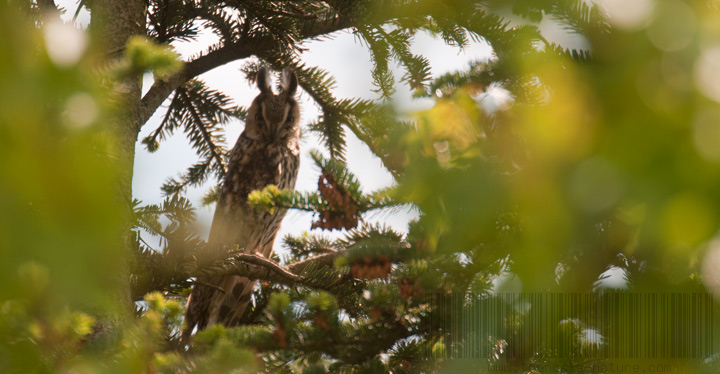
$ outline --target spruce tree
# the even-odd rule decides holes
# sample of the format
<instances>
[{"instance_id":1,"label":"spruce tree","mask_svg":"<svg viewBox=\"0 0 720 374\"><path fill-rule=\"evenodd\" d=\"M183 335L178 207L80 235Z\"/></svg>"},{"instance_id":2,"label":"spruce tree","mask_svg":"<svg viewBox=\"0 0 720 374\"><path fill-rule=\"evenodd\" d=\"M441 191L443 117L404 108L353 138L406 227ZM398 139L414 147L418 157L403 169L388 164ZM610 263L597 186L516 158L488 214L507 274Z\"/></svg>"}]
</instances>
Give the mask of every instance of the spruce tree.
<instances>
[{"instance_id":1,"label":"spruce tree","mask_svg":"<svg viewBox=\"0 0 720 374\"><path fill-rule=\"evenodd\" d=\"M288 1L81 0L77 5L90 11L90 48L69 63L55 55L48 41L61 13L53 1L2 2L0 27L10 42L0 47L0 75L11 89L1 87L0 133L6 141L0 170L9 182L1 185L3 216L0 244L0 336L0 372L189 372L412 373L485 369L515 364L525 372L572 372L572 368L614 364L614 359L653 349L672 353L670 363L691 371L712 370L717 364L706 344L713 334L696 328L712 314L704 290L717 291L701 257L720 248L713 240L720 218L715 149L718 91L701 81L718 77L707 42L718 9L714 2L692 1L658 5L658 16L630 26L602 13L597 3L579 0L501 1L418 0ZM203 203L211 204L227 167L224 126L247 115L228 95L201 81L200 75L229 62L254 58L242 68L250 80L261 66L294 69L301 87L322 110L321 118L304 129L320 136L325 152L311 152L321 174L316 193L299 193L268 186L249 195L256 210L286 208L314 212L313 233L282 238L288 255L268 259L206 244L193 230L196 206L184 196L188 187L211 184ZM188 290L199 276L239 274L261 281L240 327L210 326L185 343L178 340ZM339 30L350 30L371 53L377 100L337 99L332 72L302 63L303 42L330 37ZM163 204L149 205L130 197L135 143L153 152L177 130L184 132L199 161L162 186ZM439 77L431 77L429 61L409 48L417 32L428 32L458 49L482 39L491 45L494 58ZM395 179L392 187L366 194L345 163L347 131L365 143ZM388 65L398 62L414 95L434 100L432 109L401 117L387 104L398 82ZM404 233L362 222L366 213L413 205L421 214ZM633 340L656 333L662 317L692 333L658 348ZM196 40L201 30L210 30L219 41L183 62L169 48L174 42ZM584 38L587 49L566 49L545 39L539 24L544 21ZM513 104L492 112L480 104L492 89L508 90ZM620 269L632 294L602 286L607 269ZM160 126L140 140L139 131L158 110L163 114ZM663 16L684 13L676 33L664 32ZM141 230L162 237L162 248L152 250L139 234ZM673 302L644 296L667 290L685 294ZM141 76L152 71L153 85L142 95ZM316 232L342 229L347 235L335 240ZM651 311L641 317L633 314L640 305ZM671 309L680 302L695 309ZM690 69L699 77L688 85ZM702 363L686 357L710 357Z\"/></svg>"}]
</instances>

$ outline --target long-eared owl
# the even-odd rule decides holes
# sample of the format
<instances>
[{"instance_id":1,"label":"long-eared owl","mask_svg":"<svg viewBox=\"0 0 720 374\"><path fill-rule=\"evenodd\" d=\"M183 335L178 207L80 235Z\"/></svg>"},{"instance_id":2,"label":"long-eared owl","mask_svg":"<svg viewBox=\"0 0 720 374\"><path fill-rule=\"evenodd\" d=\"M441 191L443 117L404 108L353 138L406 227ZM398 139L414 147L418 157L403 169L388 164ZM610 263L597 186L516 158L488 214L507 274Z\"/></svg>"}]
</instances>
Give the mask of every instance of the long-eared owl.
<instances>
[{"instance_id":1,"label":"long-eared owl","mask_svg":"<svg viewBox=\"0 0 720 374\"><path fill-rule=\"evenodd\" d=\"M274 184L281 189L294 189L299 167L300 112L295 96L298 84L296 75L289 68L282 72L280 93L273 92L269 70L263 67L258 70L256 80L260 93L253 101L247 113L245 128L239 137L231 153L224 182L219 192L209 239L209 245L236 245L247 253L256 253L270 258L274 241L286 211L277 209L269 212L253 209L247 202L249 192ZM209 325L218 323L228 326L236 325L246 309L256 282L244 277L229 275L198 279L188 301L182 336L186 340L195 328L200 330Z\"/></svg>"}]
</instances>

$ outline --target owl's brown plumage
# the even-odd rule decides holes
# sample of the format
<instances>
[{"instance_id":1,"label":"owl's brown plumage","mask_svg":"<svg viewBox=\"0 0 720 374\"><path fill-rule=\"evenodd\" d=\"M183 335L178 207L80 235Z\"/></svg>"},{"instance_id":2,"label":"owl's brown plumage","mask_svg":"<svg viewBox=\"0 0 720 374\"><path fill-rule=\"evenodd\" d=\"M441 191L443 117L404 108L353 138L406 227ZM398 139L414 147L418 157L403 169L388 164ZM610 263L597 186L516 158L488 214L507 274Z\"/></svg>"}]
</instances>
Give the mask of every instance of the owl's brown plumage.
<instances>
[{"instance_id":1,"label":"owl's brown plumage","mask_svg":"<svg viewBox=\"0 0 720 374\"><path fill-rule=\"evenodd\" d=\"M252 209L247 203L248 193L271 184L277 185L279 189L294 189L299 167L299 142L300 132L298 104L294 97L297 89L297 78L289 68L283 71L281 83L282 91L276 95L271 88L269 71L263 67L258 72L256 81L261 92L253 101L248 111L245 129L239 137L231 153L224 182L219 194L209 238L210 245L237 245L247 253L257 253L269 258L272 253L273 244L286 210L276 210L272 213ZM216 276L199 280L195 285L188 302L182 336L185 341L196 327L200 330L211 324L220 323L226 326L236 325L246 308L256 282L240 276ZM213 288L205 284L218 286Z\"/></svg>"}]
</instances>

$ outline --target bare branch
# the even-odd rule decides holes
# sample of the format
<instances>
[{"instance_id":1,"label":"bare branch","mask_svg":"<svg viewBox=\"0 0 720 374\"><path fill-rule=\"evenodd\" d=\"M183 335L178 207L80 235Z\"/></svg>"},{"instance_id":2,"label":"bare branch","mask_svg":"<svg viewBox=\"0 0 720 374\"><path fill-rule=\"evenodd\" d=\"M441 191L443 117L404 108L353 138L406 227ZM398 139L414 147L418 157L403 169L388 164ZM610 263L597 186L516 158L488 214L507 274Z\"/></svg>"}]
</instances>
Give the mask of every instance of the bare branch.
<instances>
[{"instance_id":1,"label":"bare branch","mask_svg":"<svg viewBox=\"0 0 720 374\"><path fill-rule=\"evenodd\" d=\"M239 254L232 257L233 264L227 270L229 274L242 275L252 279L260 279L269 280L268 278L280 277L284 282L297 283L302 282L302 277L289 271L276 262L256 254ZM208 276L215 275L218 273L213 269L203 269L198 271L197 275L202 276ZM257 265L254 267L247 266L247 264Z\"/></svg>"},{"instance_id":2,"label":"bare branch","mask_svg":"<svg viewBox=\"0 0 720 374\"><path fill-rule=\"evenodd\" d=\"M318 266L325 266L332 267L336 259L345 255L347 251L335 251L308 258L304 260L288 265L287 268L289 271L295 274L301 274L309 265L314 264Z\"/></svg>"},{"instance_id":3,"label":"bare branch","mask_svg":"<svg viewBox=\"0 0 720 374\"><path fill-rule=\"evenodd\" d=\"M324 255L318 256L302 261L302 264L297 263L286 268L276 262L256 254L239 254L232 257L233 264L225 269L227 274L245 276L251 279L255 279L269 281L280 284L291 286L301 285L313 288L317 288L329 290L333 288L344 279L340 276L328 287L327 283L322 285L315 281L302 276L302 272L312 263L318 266L332 266L332 263L337 256L333 256L333 261L329 261ZM217 275L217 269L208 269L202 270L197 275Z\"/></svg>"},{"instance_id":4,"label":"bare branch","mask_svg":"<svg viewBox=\"0 0 720 374\"><path fill-rule=\"evenodd\" d=\"M345 250L315 256L286 266L285 267L276 262L256 254L234 253L231 257L214 261L210 265L200 266L193 264L189 267L183 266L174 266L171 274L167 274L160 283L167 283L159 285L158 280L148 282L148 279L138 279L135 285L142 285L133 290L133 299L138 300L147 293L157 289L162 289L171 284L186 282L188 278L224 275L237 275L256 280L262 280L289 286L298 286L298 285L330 291L348 278L339 274L336 280L330 282L326 279L321 283L315 280L303 276L303 272L311 265L319 267L327 266L332 267L336 258L345 255ZM142 278L153 277L153 271L149 270L137 275Z\"/></svg>"}]
</instances>

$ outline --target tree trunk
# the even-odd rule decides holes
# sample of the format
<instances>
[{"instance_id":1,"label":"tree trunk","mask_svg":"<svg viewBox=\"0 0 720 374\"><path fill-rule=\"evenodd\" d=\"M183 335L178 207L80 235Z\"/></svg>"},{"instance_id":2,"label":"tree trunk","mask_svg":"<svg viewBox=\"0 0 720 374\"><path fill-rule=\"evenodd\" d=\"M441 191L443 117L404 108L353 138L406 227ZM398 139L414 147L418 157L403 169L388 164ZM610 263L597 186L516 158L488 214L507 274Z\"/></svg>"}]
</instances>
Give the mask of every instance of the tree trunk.
<instances>
[{"instance_id":1,"label":"tree trunk","mask_svg":"<svg viewBox=\"0 0 720 374\"><path fill-rule=\"evenodd\" d=\"M126 254L126 263L114 279L109 280L112 285L110 289L116 290L119 307L118 314L113 316L101 316L97 337L101 340L114 337L119 324L131 314L133 307L130 292L129 260L132 253L133 237L131 230L132 196L132 182L135 148L140 128L139 117L142 77L136 75L128 77L113 88L113 95L115 115L105 124L115 136L116 152L113 156L119 171L117 189L113 192L117 198L125 204L123 224L119 229L117 240L122 244ZM146 2L142 0L95 0L92 4L92 19L90 27L93 51L98 55L101 66L108 66L123 57L126 44L129 38L134 35L145 35Z\"/></svg>"}]
</instances>

